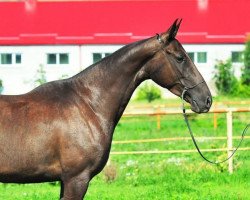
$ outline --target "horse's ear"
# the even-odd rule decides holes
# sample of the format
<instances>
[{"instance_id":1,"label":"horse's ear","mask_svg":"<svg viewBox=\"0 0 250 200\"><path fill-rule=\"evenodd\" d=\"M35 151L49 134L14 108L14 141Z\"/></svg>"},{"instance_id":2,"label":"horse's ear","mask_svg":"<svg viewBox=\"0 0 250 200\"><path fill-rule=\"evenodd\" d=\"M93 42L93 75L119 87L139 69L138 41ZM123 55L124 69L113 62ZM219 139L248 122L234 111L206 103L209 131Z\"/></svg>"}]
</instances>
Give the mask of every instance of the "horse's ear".
<instances>
[{"instance_id":1,"label":"horse's ear","mask_svg":"<svg viewBox=\"0 0 250 200\"><path fill-rule=\"evenodd\" d=\"M176 36L179 29L180 25L182 21L182 19L178 20L180 19L176 19L169 29L168 30L167 32L168 38L167 37L168 41L169 41L173 40Z\"/></svg>"}]
</instances>

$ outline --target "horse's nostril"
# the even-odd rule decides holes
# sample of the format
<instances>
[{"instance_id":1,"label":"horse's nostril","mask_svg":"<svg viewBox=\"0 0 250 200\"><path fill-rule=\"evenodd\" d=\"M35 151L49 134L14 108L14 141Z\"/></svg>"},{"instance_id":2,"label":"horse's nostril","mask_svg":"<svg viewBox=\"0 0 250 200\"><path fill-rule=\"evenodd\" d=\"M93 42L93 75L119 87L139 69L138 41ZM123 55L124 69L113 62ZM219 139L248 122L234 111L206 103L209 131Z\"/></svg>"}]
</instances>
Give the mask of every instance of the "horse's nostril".
<instances>
[{"instance_id":1,"label":"horse's nostril","mask_svg":"<svg viewBox=\"0 0 250 200\"><path fill-rule=\"evenodd\" d=\"M212 101L210 97L208 96L206 100L206 104L207 108L210 108L211 106Z\"/></svg>"}]
</instances>

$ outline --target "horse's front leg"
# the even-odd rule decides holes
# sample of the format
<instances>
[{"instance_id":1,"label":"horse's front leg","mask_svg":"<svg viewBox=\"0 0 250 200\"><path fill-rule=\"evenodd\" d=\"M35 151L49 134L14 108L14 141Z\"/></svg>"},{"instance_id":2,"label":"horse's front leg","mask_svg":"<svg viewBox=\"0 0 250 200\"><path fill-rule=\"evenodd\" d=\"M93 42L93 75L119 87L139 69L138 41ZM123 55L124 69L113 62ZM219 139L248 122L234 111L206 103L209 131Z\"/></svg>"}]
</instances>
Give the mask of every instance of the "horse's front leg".
<instances>
[{"instance_id":1,"label":"horse's front leg","mask_svg":"<svg viewBox=\"0 0 250 200\"><path fill-rule=\"evenodd\" d=\"M61 188L60 186L60 200L63 198L64 192L64 184L62 180L60 183Z\"/></svg>"},{"instance_id":2,"label":"horse's front leg","mask_svg":"<svg viewBox=\"0 0 250 200\"><path fill-rule=\"evenodd\" d=\"M72 177L68 178L62 181L61 190L61 194L60 196L61 200L82 200L86 193L89 183L90 179L88 175L88 173L82 173Z\"/></svg>"}]
</instances>

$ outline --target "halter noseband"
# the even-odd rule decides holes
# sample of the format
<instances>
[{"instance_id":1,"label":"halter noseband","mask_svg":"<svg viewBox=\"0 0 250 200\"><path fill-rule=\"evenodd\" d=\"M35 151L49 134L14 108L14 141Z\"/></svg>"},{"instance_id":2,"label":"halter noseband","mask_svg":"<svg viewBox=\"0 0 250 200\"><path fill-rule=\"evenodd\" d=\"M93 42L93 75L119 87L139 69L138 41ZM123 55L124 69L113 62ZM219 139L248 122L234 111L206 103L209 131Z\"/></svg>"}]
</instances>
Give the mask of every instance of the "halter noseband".
<instances>
[{"instance_id":1,"label":"halter noseband","mask_svg":"<svg viewBox=\"0 0 250 200\"><path fill-rule=\"evenodd\" d=\"M190 87L187 87L185 86L181 95L181 98L184 99L184 96L187 91L191 89L193 89L199 85L203 83L205 83L204 79L203 81L200 82ZM183 85L184 85L181 81L181 79L179 79L180 83Z\"/></svg>"}]
</instances>

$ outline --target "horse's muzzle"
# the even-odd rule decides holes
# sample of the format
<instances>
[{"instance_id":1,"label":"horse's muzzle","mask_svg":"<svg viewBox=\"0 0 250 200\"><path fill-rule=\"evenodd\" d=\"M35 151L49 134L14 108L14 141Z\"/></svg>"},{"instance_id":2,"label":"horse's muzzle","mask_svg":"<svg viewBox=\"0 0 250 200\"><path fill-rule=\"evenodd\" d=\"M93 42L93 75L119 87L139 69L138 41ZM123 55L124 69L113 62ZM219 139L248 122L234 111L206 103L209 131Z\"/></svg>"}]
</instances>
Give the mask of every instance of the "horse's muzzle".
<instances>
[{"instance_id":1,"label":"horse's muzzle","mask_svg":"<svg viewBox=\"0 0 250 200\"><path fill-rule=\"evenodd\" d=\"M190 104L191 104L191 110L197 113L207 113L209 110L212 104L212 98L209 96L208 95L204 102L193 99L192 100Z\"/></svg>"},{"instance_id":2,"label":"horse's muzzle","mask_svg":"<svg viewBox=\"0 0 250 200\"><path fill-rule=\"evenodd\" d=\"M212 104L212 97L209 95L204 98L205 97L199 97L201 98L196 97L192 97L194 96L190 94L189 91L185 91L182 95L182 98L186 101L191 104L191 110L196 113L204 113L208 112Z\"/></svg>"}]
</instances>

